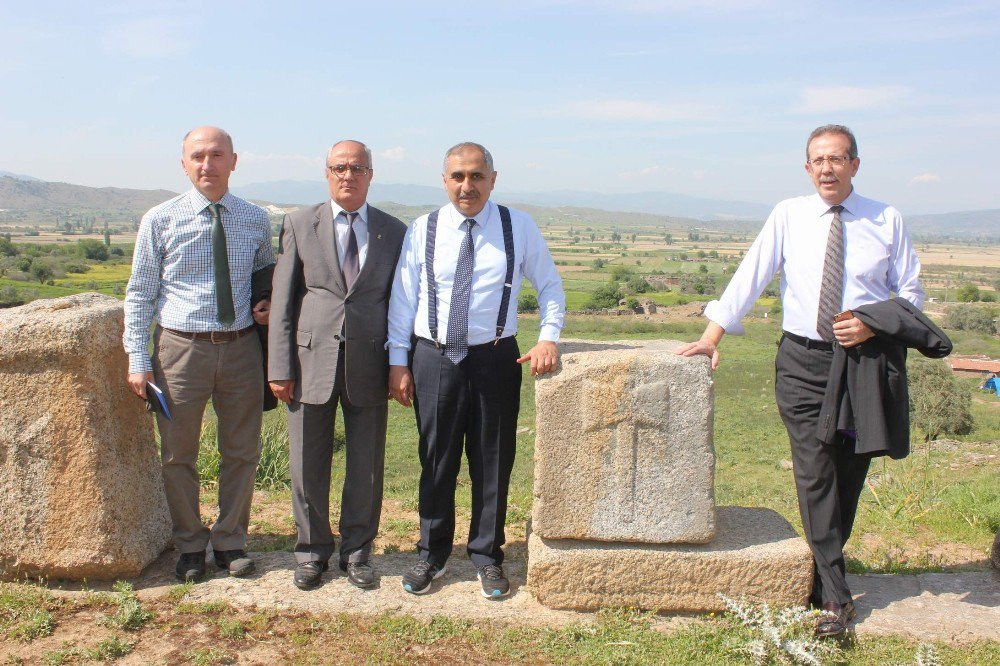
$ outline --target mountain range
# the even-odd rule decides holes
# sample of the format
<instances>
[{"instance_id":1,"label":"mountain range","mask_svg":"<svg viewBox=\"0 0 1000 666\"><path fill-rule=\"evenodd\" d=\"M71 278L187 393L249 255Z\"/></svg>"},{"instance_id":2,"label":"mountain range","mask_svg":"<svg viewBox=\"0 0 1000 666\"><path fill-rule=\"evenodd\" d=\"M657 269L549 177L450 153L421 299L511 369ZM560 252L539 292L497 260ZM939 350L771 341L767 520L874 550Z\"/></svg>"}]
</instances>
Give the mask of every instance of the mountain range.
<instances>
[{"instance_id":1,"label":"mountain range","mask_svg":"<svg viewBox=\"0 0 1000 666\"><path fill-rule=\"evenodd\" d=\"M662 192L651 192L611 195L584 191L508 192L497 190L495 198L499 201L524 208L540 222L574 222L643 227L667 227L673 230L697 228L754 233L769 212L769 207L753 203L707 199ZM177 195L169 190L139 190L113 187L101 188L50 182L0 171L0 220L10 223L47 224L81 216L97 217L110 223L135 222L147 209ZM1000 209L906 216L907 227L915 237L989 241L1000 241ZM371 185L369 200L375 203L386 203L385 207L407 221L444 203L444 191L438 188L414 185L380 184L376 182ZM234 193L262 204L290 206L314 203L328 198L326 183L322 181L277 181L236 187Z\"/></svg>"},{"instance_id":2,"label":"mountain range","mask_svg":"<svg viewBox=\"0 0 1000 666\"><path fill-rule=\"evenodd\" d=\"M705 220L762 220L768 215L771 207L756 203L702 198L667 192L643 192L624 194L606 194L588 191L564 190L537 192L506 191L501 188L495 191L494 196L498 201L547 207L569 206L610 211L635 212ZM329 196L325 181L272 181L235 187L233 192L246 198L280 202L286 204L305 204L320 201ZM442 188L414 185L376 183L372 183L369 196L370 201L389 201L406 205L444 204L445 194Z\"/></svg>"}]
</instances>

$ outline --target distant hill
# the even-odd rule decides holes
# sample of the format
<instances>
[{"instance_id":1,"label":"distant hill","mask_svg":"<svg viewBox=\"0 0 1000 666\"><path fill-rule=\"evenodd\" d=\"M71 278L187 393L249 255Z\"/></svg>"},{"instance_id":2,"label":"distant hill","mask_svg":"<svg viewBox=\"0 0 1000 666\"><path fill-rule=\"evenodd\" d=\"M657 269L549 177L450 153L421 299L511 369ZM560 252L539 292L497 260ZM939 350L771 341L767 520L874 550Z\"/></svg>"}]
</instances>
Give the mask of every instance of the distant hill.
<instances>
[{"instance_id":1,"label":"distant hill","mask_svg":"<svg viewBox=\"0 0 1000 666\"><path fill-rule=\"evenodd\" d=\"M981 210L906 216L905 223L911 235L930 239L935 238L948 238L994 240L1000 239L1000 209Z\"/></svg>"},{"instance_id":2,"label":"distant hill","mask_svg":"<svg viewBox=\"0 0 1000 666\"><path fill-rule=\"evenodd\" d=\"M644 192L625 194L606 194L584 191L517 192L498 188L494 198L503 201L516 202L548 207L574 207L612 211L636 212L704 220L763 220L770 213L770 206L755 203L701 198L666 192ZM235 193L243 197L293 204L305 204L321 201L329 195L325 181L273 181L234 188ZM391 201L406 205L443 204L446 200L443 188L413 185L385 184L376 181L371 184L370 201Z\"/></svg>"},{"instance_id":3,"label":"distant hill","mask_svg":"<svg viewBox=\"0 0 1000 666\"><path fill-rule=\"evenodd\" d=\"M49 207L123 208L132 208L143 211L174 196L178 193L167 190L140 190L108 187L104 188L96 188L71 184L19 179L3 175L0 179L0 207L9 210L30 210Z\"/></svg>"},{"instance_id":4,"label":"distant hill","mask_svg":"<svg viewBox=\"0 0 1000 666\"><path fill-rule=\"evenodd\" d=\"M673 230L704 230L755 235L769 211L767 207L750 204L701 199L668 193L638 193L630 195L606 195L590 192L566 192L520 193L498 189L493 199L529 211L542 226L548 223L611 226L626 228L661 227ZM140 190L120 188L97 188L0 175L0 222L11 224L56 224L88 217L97 223L135 223L149 208L177 195L169 190ZM993 242L1000 240L1000 209L906 216L906 223L912 235L923 240L946 239ZM369 200L407 222L443 204L447 200L443 189L416 185L376 184L371 185ZM279 206L290 207L321 202L329 197L325 181L276 181L234 188L234 193L264 205L273 202ZM728 215L725 210L760 213L749 217L737 212ZM580 205L572 200L591 201Z\"/></svg>"},{"instance_id":5,"label":"distant hill","mask_svg":"<svg viewBox=\"0 0 1000 666\"><path fill-rule=\"evenodd\" d=\"M17 174L0 170L0 178L5 176L21 180L30 181L39 181L40 179L30 176L21 174Z\"/></svg>"}]
</instances>

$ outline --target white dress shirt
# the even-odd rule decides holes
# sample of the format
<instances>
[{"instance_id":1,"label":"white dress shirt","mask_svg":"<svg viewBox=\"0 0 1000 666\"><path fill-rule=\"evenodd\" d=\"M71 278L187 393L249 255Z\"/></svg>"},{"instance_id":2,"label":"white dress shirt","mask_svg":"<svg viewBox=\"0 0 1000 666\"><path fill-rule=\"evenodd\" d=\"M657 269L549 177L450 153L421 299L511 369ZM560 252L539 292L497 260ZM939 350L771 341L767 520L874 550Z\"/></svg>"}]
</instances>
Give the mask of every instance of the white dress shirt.
<instances>
[{"instance_id":1,"label":"white dress shirt","mask_svg":"<svg viewBox=\"0 0 1000 666\"><path fill-rule=\"evenodd\" d=\"M558 341L566 308L561 279L538 227L528 214L510 208L515 259L509 306L502 338L514 335L517 330L517 304L523 277L527 277L538 292L540 327L539 340ZM428 295L425 259L427 215L416 219L405 235L391 295L388 318L388 344L391 365L406 365L412 335L432 340L428 319ZM489 200L477 216L472 233L475 255L469 309L468 345L476 345L494 341L507 265L501 220L497 204ZM451 296L460 247L465 238L465 216L449 203L439 210L434 257L434 275L437 291L438 341L446 345Z\"/></svg>"},{"instance_id":2,"label":"white dress shirt","mask_svg":"<svg viewBox=\"0 0 1000 666\"><path fill-rule=\"evenodd\" d=\"M827 240L833 215L818 194L783 200L774 209L719 300L712 301L706 306L705 316L731 334L743 334L740 320L751 308L765 287L779 271L784 330L810 339L821 340L816 325ZM844 208L842 214L845 262L842 310L889 299L892 292L922 309L925 293L919 281L920 264L899 212L886 204L862 197L853 190L841 204Z\"/></svg>"},{"instance_id":3,"label":"white dress shirt","mask_svg":"<svg viewBox=\"0 0 1000 666\"><path fill-rule=\"evenodd\" d=\"M364 203L357 211L346 211L331 199L331 206L334 218L334 227L338 257L342 267L344 263L349 236L349 226L347 216L347 212L357 212L358 214L353 226L358 246L359 270L363 268L367 254L368 236L368 225L367 221L368 209L368 204Z\"/></svg>"}]
</instances>

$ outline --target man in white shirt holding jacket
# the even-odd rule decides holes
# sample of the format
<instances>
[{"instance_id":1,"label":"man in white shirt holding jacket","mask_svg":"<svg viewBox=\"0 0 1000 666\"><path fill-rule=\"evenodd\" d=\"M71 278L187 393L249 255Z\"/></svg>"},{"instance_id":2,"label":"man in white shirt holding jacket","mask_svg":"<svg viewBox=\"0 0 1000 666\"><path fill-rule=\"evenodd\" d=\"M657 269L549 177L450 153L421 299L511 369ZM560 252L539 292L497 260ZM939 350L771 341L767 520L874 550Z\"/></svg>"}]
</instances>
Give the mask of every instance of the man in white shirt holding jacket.
<instances>
[{"instance_id":1,"label":"man in white shirt holding jacket","mask_svg":"<svg viewBox=\"0 0 1000 666\"><path fill-rule=\"evenodd\" d=\"M713 369L719 364L718 344L725 333L743 334L740 320L779 271L784 331L777 353L775 391L780 414L789 434L802 524L817 567L810 603L831 614L817 625L816 634L822 637L842 636L856 613L846 579L843 547L849 537L872 455L855 453L855 431L840 431L835 445L823 445L816 436L835 344L849 349L875 335L850 309L888 300L892 292L921 309L925 295L919 281L920 264L897 209L857 194L851 182L860 167L856 138L846 126L826 125L815 129L808 138L806 169L818 194L784 200L776 206L720 299L707 305L705 315L710 321L699 341L681 346L677 354L710 356Z\"/></svg>"},{"instance_id":2,"label":"man in white shirt holding jacket","mask_svg":"<svg viewBox=\"0 0 1000 666\"><path fill-rule=\"evenodd\" d=\"M536 224L526 213L500 206L488 200L497 177L489 151L476 143L459 143L445 154L443 181L451 203L415 221L405 235L389 307L389 389L392 397L405 406L415 405L422 470L419 494L420 532L417 564L403 575L403 588L414 595L429 592L433 580L443 574L453 544L455 525L455 488L464 448L472 484L472 510L468 552L477 569L484 597L496 599L509 595L509 583L502 569L508 487L514 459L522 363L530 363L532 376L556 370L559 355L557 345L565 310L565 299L559 274ZM527 277L538 291L540 329L538 343L522 357L516 341L518 297L523 277Z\"/></svg>"}]
</instances>

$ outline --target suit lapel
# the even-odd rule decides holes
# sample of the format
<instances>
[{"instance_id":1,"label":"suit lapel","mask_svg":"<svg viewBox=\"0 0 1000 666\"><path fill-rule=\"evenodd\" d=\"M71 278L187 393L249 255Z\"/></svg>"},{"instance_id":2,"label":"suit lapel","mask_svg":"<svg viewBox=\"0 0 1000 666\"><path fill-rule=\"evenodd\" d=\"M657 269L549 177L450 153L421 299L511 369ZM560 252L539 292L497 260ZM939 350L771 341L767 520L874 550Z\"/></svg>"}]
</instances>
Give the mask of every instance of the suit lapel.
<instances>
[{"instance_id":1,"label":"suit lapel","mask_svg":"<svg viewBox=\"0 0 1000 666\"><path fill-rule=\"evenodd\" d=\"M333 281L342 293L347 291L341 269L337 249L335 244L334 221L330 203L321 205L317 216L313 223L313 227L320 250L329 267Z\"/></svg>"}]
</instances>

